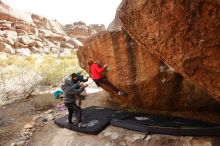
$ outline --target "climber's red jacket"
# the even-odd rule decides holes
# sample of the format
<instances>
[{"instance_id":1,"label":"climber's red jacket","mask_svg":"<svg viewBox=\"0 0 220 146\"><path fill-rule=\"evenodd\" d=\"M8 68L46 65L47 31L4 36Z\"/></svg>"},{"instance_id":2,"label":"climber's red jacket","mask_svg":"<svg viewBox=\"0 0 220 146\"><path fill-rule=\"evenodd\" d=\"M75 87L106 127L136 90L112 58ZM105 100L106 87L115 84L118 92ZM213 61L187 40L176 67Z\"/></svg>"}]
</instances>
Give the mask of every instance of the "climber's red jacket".
<instances>
[{"instance_id":1,"label":"climber's red jacket","mask_svg":"<svg viewBox=\"0 0 220 146\"><path fill-rule=\"evenodd\" d=\"M90 65L90 73L93 80L96 80L101 78L102 77L101 73L105 70L107 66L101 67L101 68L97 65L99 64L94 63Z\"/></svg>"}]
</instances>

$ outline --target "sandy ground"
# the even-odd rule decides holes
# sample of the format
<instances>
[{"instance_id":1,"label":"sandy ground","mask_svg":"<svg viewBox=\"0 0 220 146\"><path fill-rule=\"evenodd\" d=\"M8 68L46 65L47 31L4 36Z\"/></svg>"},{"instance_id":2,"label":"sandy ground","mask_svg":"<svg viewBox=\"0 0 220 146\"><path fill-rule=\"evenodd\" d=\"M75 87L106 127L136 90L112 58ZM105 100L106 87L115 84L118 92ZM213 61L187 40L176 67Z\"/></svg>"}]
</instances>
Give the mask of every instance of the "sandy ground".
<instances>
[{"instance_id":1,"label":"sandy ground","mask_svg":"<svg viewBox=\"0 0 220 146\"><path fill-rule=\"evenodd\" d=\"M219 146L220 142L220 138L214 137L200 137L178 136L164 135L152 134L154 135L142 133L121 128L109 126L97 135L93 135L78 133L64 128L60 128L55 125L53 121L49 121L37 131L34 134L28 146ZM119 108L119 106L114 103L109 94L101 89L96 87L94 82L89 81L89 87L86 89L88 93L87 99L82 102L82 107L94 106L98 106L114 108ZM27 108L28 103L23 106L21 101L20 106L25 108L23 108L25 114L27 109L32 112L21 118L16 117L19 123L14 124L14 129L10 131L10 125L7 129L0 129L0 146L10 145L10 142L19 134L19 130L27 123L27 121L37 114L34 110L30 110L32 107ZM54 114L56 118L62 117L67 114L67 111L60 111L55 108L54 110ZM16 110L17 104L10 105L12 114ZM214 118L219 118L219 115L215 115ZM10 134L10 132L14 132L14 134Z\"/></svg>"},{"instance_id":2,"label":"sandy ground","mask_svg":"<svg viewBox=\"0 0 220 146\"><path fill-rule=\"evenodd\" d=\"M210 137L184 137L180 136L160 135L155 134L153 135L149 135L142 133L121 128L110 126L97 135L93 135L78 133L64 128L60 128L56 126L52 121L46 125L39 133L35 134L33 141L29 144L32 146L142 146L140 145L147 146L205 146L217 146L220 142L220 138ZM105 107L118 108L111 99L109 94L106 92L97 88L92 82L87 90L89 94L86 100L82 102L82 107L93 106L100 106ZM68 113L66 111L56 113L57 117L60 117Z\"/></svg>"}]
</instances>

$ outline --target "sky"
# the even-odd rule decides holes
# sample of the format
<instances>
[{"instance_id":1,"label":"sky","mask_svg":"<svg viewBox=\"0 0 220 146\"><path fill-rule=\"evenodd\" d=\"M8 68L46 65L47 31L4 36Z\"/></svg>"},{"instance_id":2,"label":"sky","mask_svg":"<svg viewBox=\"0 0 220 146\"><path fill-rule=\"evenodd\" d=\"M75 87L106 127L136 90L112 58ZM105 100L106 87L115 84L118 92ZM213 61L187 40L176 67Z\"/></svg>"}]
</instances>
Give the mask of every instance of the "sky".
<instances>
[{"instance_id":1,"label":"sky","mask_svg":"<svg viewBox=\"0 0 220 146\"><path fill-rule=\"evenodd\" d=\"M107 27L111 22L114 18L116 10L121 1L122 0L2 0L13 8L15 8L24 11L34 13L36 14L45 16L51 19L55 19L62 24L66 24L81 21L85 22L87 25L92 24L103 24Z\"/></svg>"}]
</instances>

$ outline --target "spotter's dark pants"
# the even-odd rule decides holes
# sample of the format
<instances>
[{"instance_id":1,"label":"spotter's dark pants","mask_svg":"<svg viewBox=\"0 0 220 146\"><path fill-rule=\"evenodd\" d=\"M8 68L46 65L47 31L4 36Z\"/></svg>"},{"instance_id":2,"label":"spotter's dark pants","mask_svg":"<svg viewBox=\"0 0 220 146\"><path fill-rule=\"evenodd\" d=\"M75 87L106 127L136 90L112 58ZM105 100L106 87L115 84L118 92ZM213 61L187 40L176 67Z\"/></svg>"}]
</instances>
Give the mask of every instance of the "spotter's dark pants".
<instances>
[{"instance_id":1,"label":"spotter's dark pants","mask_svg":"<svg viewBox=\"0 0 220 146\"><path fill-rule=\"evenodd\" d=\"M65 105L67 108L69 113L68 117L69 123L72 123L72 119L73 113L75 113L78 119L78 122L81 122L81 108L77 105L74 103L65 103Z\"/></svg>"}]
</instances>

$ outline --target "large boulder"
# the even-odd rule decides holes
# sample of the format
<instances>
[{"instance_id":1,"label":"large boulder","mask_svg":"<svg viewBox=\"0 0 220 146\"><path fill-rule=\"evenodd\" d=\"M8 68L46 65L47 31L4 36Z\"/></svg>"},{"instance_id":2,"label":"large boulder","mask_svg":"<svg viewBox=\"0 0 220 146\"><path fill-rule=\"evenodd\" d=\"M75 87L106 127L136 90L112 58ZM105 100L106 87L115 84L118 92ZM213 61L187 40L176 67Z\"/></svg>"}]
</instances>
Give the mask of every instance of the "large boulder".
<instances>
[{"instance_id":1,"label":"large boulder","mask_svg":"<svg viewBox=\"0 0 220 146\"><path fill-rule=\"evenodd\" d=\"M11 46L15 45L14 44L14 41L11 39L7 38L3 38L3 41Z\"/></svg>"},{"instance_id":2,"label":"large boulder","mask_svg":"<svg viewBox=\"0 0 220 146\"><path fill-rule=\"evenodd\" d=\"M55 20L51 20L43 16L35 14L29 13L14 9L9 6L0 0L0 39L2 42L6 42L12 46L10 47L17 48L29 48L35 52L41 52L45 50L46 53L52 53L56 53L60 51L60 47L73 49L83 45L83 43L86 39L88 37L100 31L105 30L105 26L103 25L95 24L87 25L83 22L77 22L63 26ZM47 41L52 42L52 45L47 45ZM8 38L4 41L3 37ZM46 49L42 49L40 48L46 47ZM41 49L41 50L37 51L35 49Z\"/></svg>"},{"instance_id":3,"label":"large boulder","mask_svg":"<svg viewBox=\"0 0 220 146\"><path fill-rule=\"evenodd\" d=\"M64 42L60 42L60 46L61 48L65 48L74 49L74 46L68 43Z\"/></svg>"},{"instance_id":4,"label":"large boulder","mask_svg":"<svg viewBox=\"0 0 220 146\"><path fill-rule=\"evenodd\" d=\"M15 49L20 48L28 48L28 45L26 45L20 42L16 42L15 41L14 46Z\"/></svg>"},{"instance_id":5,"label":"large boulder","mask_svg":"<svg viewBox=\"0 0 220 146\"><path fill-rule=\"evenodd\" d=\"M11 22L9 21L4 20L0 20L0 29L3 30L8 30L12 29L11 26Z\"/></svg>"},{"instance_id":6,"label":"large boulder","mask_svg":"<svg viewBox=\"0 0 220 146\"><path fill-rule=\"evenodd\" d=\"M82 46L83 46L82 42L77 39L73 38L71 38L66 41L66 42L70 44L76 48L78 48Z\"/></svg>"},{"instance_id":7,"label":"large boulder","mask_svg":"<svg viewBox=\"0 0 220 146\"><path fill-rule=\"evenodd\" d=\"M47 39L51 41L61 41L59 42L63 41L67 41L66 40L65 36L55 33L54 33L49 30L43 29L39 29L39 36L43 41L43 39Z\"/></svg>"},{"instance_id":8,"label":"large boulder","mask_svg":"<svg viewBox=\"0 0 220 146\"><path fill-rule=\"evenodd\" d=\"M18 37L17 32L12 30L6 30L1 32L4 36L5 37L14 41L15 43L17 41Z\"/></svg>"},{"instance_id":9,"label":"large boulder","mask_svg":"<svg viewBox=\"0 0 220 146\"><path fill-rule=\"evenodd\" d=\"M31 33L29 25L24 23L14 23L13 22L12 27L17 30L18 29L22 30L28 33Z\"/></svg>"},{"instance_id":10,"label":"large boulder","mask_svg":"<svg viewBox=\"0 0 220 146\"><path fill-rule=\"evenodd\" d=\"M187 79L207 90L209 94L219 101L220 101L220 48L219 49L220 43L220 0L198 0L190 1L188 0L184 1L180 0L180 1L171 0L167 1L161 0L137 0L139 1L125 0L120 10L119 16L121 20L124 30L137 42L142 45L145 51L149 50L152 53L156 55L177 72Z\"/></svg>"},{"instance_id":11,"label":"large boulder","mask_svg":"<svg viewBox=\"0 0 220 146\"><path fill-rule=\"evenodd\" d=\"M180 109L178 110L218 109L220 104L208 95L206 91L183 79L181 75L176 73L144 48L136 43L126 34L122 31L114 31L110 32L102 32L92 37L88 38L83 47L78 50L78 57L80 66L88 72L89 68L87 62L90 60L100 59L103 64L107 63L109 66L108 71L106 75L109 81L119 88L127 93L128 97L114 95L108 87L103 85L103 88L111 93L115 100L119 102L123 105L129 105L152 109L169 110Z\"/></svg>"},{"instance_id":12,"label":"large boulder","mask_svg":"<svg viewBox=\"0 0 220 146\"><path fill-rule=\"evenodd\" d=\"M107 30L106 29L104 25L102 23L101 25L97 24L92 24L88 26L89 28L94 30L98 33L99 32Z\"/></svg>"},{"instance_id":13,"label":"large boulder","mask_svg":"<svg viewBox=\"0 0 220 146\"><path fill-rule=\"evenodd\" d=\"M78 37L79 36L83 36L88 37L96 33L95 31L83 26L79 27L80 26L76 27L73 27L65 31L71 36L77 36Z\"/></svg>"},{"instance_id":14,"label":"large boulder","mask_svg":"<svg viewBox=\"0 0 220 146\"><path fill-rule=\"evenodd\" d=\"M24 35L20 36L20 42L24 44L25 45L27 45L31 43L32 41L29 37L28 35Z\"/></svg>"},{"instance_id":15,"label":"large boulder","mask_svg":"<svg viewBox=\"0 0 220 146\"><path fill-rule=\"evenodd\" d=\"M35 47L40 48L44 46L42 42L38 41L33 41L27 45L30 47Z\"/></svg>"},{"instance_id":16,"label":"large boulder","mask_svg":"<svg viewBox=\"0 0 220 146\"><path fill-rule=\"evenodd\" d=\"M64 34L65 34L65 31L64 33L63 28L61 24L54 20L50 20L45 17L34 14L31 14L31 16L33 20L37 27L43 29L47 29L55 33Z\"/></svg>"},{"instance_id":17,"label":"large boulder","mask_svg":"<svg viewBox=\"0 0 220 146\"><path fill-rule=\"evenodd\" d=\"M5 20L13 22L17 22L18 20L22 20L26 22L32 23L33 21L31 17L30 13L25 12L14 9L11 8L11 7L4 3L0 0L0 20Z\"/></svg>"},{"instance_id":18,"label":"large boulder","mask_svg":"<svg viewBox=\"0 0 220 146\"><path fill-rule=\"evenodd\" d=\"M20 49L16 49L16 53L23 56L30 56L31 54L31 52L29 48L18 48Z\"/></svg>"},{"instance_id":19,"label":"large boulder","mask_svg":"<svg viewBox=\"0 0 220 146\"><path fill-rule=\"evenodd\" d=\"M86 38L98 32L106 30L104 25L100 25L94 24L87 26L84 22L80 21L79 22L71 23L73 24L68 24L64 26L64 30L68 33L67 34L71 36L83 38L84 37Z\"/></svg>"},{"instance_id":20,"label":"large boulder","mask_svg":"<svg viewBox=\"0 0 220 146\"><path fill-rule=\"evenodd\" d=\"M115 30L120 30L122 27L121 21L119 17L119 12L122 5L124 1L122 1L120 5L118 7L116 11L116 14L114 19L109 25L107 29L108 30L110 31Z\"/></svg>"},{"instance_id":21,"label":"large boulder","mask_svg":"<svg viewBox=\"0 0 220 146\"><path fill-rule=\"evenodd\" d=\"M11 46L6 43L0 41L0 52L4 52L12 54L16 52L15 51Z\"/></svg>"}]
</instances>

